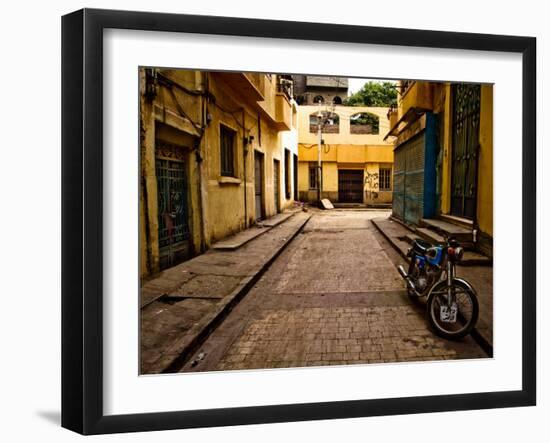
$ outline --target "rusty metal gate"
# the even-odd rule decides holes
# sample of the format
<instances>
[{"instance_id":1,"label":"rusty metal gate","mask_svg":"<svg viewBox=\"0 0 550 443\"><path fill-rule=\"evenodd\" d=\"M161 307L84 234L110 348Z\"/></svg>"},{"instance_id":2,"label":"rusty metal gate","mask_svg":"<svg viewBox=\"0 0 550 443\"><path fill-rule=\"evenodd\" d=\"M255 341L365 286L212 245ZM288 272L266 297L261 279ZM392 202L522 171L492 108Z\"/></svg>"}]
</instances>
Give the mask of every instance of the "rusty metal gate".
<instances>
[{"instance_id":1,"label":"rusty metal gate","mask_svg":"<svg viewBox=\"0 0 550 443\"><path fill-rule=\"evenodd\" d=\"M345 203L363 203L363 170L350 170L338 169L338 201Z\"/></svg>"},{"instance_id":2,"label":"rusty metal gate","mask_svg":"<svg viewBox=\"0 0 550 443\"><path fill-rule=\"evenodd\" d=\"M471 219L475 219L477 194L477 173L479 144L480 98L481 89L480 85L464 84L453 85L453 132L451 185L451 214Z\"/></svg>"},{"instance_id":3,"label":"rusty metal gate","mask_svg":"<svg viewBox=\"0 0 550 443\"><path fill-rule=\"evenodd\" d=\"M264 217L263 202L263 154L256 152L254 154L254 164L255 196L255 220L260 220Z\"/></svg>"},{"instance_id":4,"label":"rusty metal gate","mask_svg":"<svg viewBox=\"0 0 550 443\"><path fill-rule=\"evenodd\" d=\"M191 254L191 239L188 221L189 214L188 209L188 200L187 196L188 188L185 155L181 147L156 140L156 167L157 189L158 219L159 263L161 269L165 269L189 258Z\"/></svg>"},{"instance_id":5,"label":"rusty metal gate","mask_svg":"<svg viewBox=\"0 0 550 443\"><path fill-rule=\"evenodd\" d=\"M274 160L273 165L273 176L274 198L275 210L277 214L281 211L280 206L280 164L279 160Z\"/></svg>"}]
</instances>

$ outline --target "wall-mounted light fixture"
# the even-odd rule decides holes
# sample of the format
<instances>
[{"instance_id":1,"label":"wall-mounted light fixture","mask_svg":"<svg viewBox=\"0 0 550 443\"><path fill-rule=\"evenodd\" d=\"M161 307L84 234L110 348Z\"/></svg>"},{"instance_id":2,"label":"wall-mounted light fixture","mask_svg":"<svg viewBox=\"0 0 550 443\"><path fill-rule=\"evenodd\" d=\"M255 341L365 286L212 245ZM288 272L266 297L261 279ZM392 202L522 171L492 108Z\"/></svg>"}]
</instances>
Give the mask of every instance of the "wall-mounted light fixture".
<instances>
[{"instance_id":1,"label":"wall-mounted light fixture","mask_svg":"<svg viewBox=\"0 0 550 443\"><path fill-rule=\"evenodd\" d=\"M158 93L158 81L157 70L154 68L145 68L145 90L144 94L147 99L152 100L155 98Z\"/></svg>"}]
</instances>

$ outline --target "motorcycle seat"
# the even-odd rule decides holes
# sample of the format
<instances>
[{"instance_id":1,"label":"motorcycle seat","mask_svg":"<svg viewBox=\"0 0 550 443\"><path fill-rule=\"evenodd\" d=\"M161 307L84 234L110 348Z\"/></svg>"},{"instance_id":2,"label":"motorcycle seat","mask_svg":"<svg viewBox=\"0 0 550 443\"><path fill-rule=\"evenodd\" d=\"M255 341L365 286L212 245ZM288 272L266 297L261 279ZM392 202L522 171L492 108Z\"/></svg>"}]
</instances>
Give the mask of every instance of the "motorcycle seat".
<instances>
[{"instance_id":1,"label":"motorcycle seat","mask_svg":"<svg viewBox=\"0 0 550 443\"><path fill-rule=\"evenodd\" d=\"M413 241L413 250L418 253L421 254L426 254L427 250L433 246L430 242L421 239L417 239Z\"/></svg>"}]
</instances>

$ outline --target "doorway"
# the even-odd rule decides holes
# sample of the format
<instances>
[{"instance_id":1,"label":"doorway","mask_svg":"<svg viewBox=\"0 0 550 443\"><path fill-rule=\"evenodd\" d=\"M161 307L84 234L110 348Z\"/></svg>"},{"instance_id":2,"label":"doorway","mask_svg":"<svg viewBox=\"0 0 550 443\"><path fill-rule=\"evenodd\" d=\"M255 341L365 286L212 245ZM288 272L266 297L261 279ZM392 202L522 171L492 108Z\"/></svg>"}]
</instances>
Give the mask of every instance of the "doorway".
<instances>
[{"instance_id":1,"label":"doorway","mask_svg":"<svg viewBox=\"0 0 550 443\"><path fill-rule=\"evenodd\" d=\"M342 203L363 203L363 170L350 170L338 169L338 201Z\"/></svg>"},{"instance_id":2,"label":"doorway","mask_svg":"<svg viewBox=\"0 0 550 443\"><path fill-rule=\"evenodd\" d=\"M188 178L187 173L188 161L183 147L157 140L155 144L156 150L156 157L155 161L157 186L159 265L161 270L166 269L190 258L191 254L191 234L189 228Z\"/></svg>"},{"instance_id":3,"label":"doorway","mask_svg":"<svg viewBox=\"0 0 550 443\"><path fill-rule=\"evenodd\" d=\"M275 212L277 213L281 212L280 203L280 161L274 158L273 165L273 180L274 194L274 198Z\"/></svg>"},{"instance_id":4,"label":"doorway","mask_svg":"<svg viewBox=\"0 0 550 443\"><path fill-rule=\"evenodd\" d=\"M477 183L479 140L480 108L481 85L458 84L453 86L453 123L452 130L453 134L451 176L451 214L460 217L475 219L477 198Z\"/></svg>"},{"instance_id":5,"label":"doorway","mask_svg":"<svg viewBox=\"0 0 550 443\"><path fill-rule=\"evenodd\" d=\"M263 184L264 182L264 156L262 153L255 151L254 154L254 171L255 193L255 220L257 221L263 219L265 215L265 212L263 204L264 200L263 190L264 188Z\"/></svg>"}]
</instances>

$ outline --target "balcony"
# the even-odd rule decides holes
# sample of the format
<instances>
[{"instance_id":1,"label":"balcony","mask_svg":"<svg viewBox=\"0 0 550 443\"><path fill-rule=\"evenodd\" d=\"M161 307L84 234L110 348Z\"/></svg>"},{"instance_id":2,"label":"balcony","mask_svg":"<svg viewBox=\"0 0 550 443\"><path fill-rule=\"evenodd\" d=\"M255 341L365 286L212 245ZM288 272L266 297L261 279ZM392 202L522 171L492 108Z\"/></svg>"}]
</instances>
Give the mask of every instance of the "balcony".
<instances>
[{"instance_id":1,"label":"balcony","mask_svg":"<svg viewBox=\"0 0 550 443\"><path fill-rule=\"evenodd\" d=\"M292 126L291 121L292 107L287 94L278 91L275 95L275 121L276 125L279 130L284 131L291 130Z\"/></svg>"},{"instance_id":2,"label":"balcony","mask_svg":"<svg viewBox=\"0 0 550 443\"><path fill-rule=\"evenodd\" d=\"M397 136L407 127L427 111L433 111L433 103L434 87L433 83L413 81L407 88L399 101L396 116L390 111L387 116L390 120L390 130L384 138L384 142L389 136Z\"/></svg>"},{"instance_id":3,"label":"balcony","mask_svg":"<svg viewBox=\"0 0 550 443\"><path fill-rule=\"evenodd\" d=\"M392 128L397 124L398 118L398 113L397 108L393 107L395 108L390 108L390 109L387 114L387 117L389 121L389 127Z\"/></svg>"},{"instance_id":4,"label":"balcony","mask_svg":"<svg viewBox=\"0 0 550 443\"><path fill-rule=\"evenodd\" d=\"M240 91L243 96L247 98L252 102L264 101L265 97L265 74L255 73L231 72L220 72L216 74L238 91Z\"/></svg>"},{"instance_id":5,"label":"balcony","mask_svg":"<svg viewBox=\"0 0 550 443\"><path fill-rule=\"evenodd\" d=\"M428 82L421 82L415 81L405 92L400 101L398 111L397 120L401 120L402 117L408 113L410 109L415 109L425 111L431 111L433 108L433 84Z\"/></svg>"}]
</instances>

